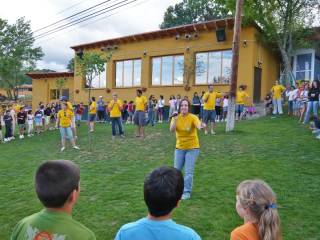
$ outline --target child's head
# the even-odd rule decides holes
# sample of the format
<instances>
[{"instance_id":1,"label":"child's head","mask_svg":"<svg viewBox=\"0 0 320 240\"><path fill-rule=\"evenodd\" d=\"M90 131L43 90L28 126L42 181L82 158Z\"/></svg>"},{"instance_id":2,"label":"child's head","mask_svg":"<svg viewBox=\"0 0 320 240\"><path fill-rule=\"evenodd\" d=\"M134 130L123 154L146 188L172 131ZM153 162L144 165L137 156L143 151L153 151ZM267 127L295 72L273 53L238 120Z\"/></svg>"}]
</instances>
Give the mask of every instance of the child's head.
<instances>
[{"instance_id":1,"label":"child's head","mask_svg":"<svg viewBox=\"0 0 320 240\"><path fill-rule=\"evenodd\" d=\"M236 209L240 217L245 218L250 221L258 225L259 235L261 240L278 240L280 236L280 221L277 208L276 201L276 195L268 184L261 180L245 180L239 184L236 191L237 197Z\"/></svg>"},{"instance_id":2,"label":"child's head","mask_svg":"<svg viewBox=\"0 0 320 240\"><path fill-rule=\"evenodd\" d=\"M230 97L228 95L224 95L224 99L228 99Z\"/></svg>"},{"instance_id":3,"label":"child's head","mask_svg":"<svg viewBox=\"0 0 320 240\"><path fill-rule=\"evenodd\" d=\"M10 110L6 110L6 114L9 115L10 115Z\"/></svg>"},{"instance_id":4,"label":"child's head","mask_svg":"<svg viewBox=\"0 0 320 240\"><path fill-rule=\"evenodd\" d=\"M67 109L67 103L66 102L62 102L61 107L64 111L65 110Z\"/></svg>"},{"instance_id":5,"label":"child's head","mask_svg":"<svg viewBox=\"0 0 320 240\"><path fill-rule=\"evenodd\" d=\"M31 109L29 110L28 111L29 116L31 113L32 115L32 110Z\"/></svg>"},{"instance_id":6,"label":"child's head","mask_svg":"<svg viewBox=\"0 0 320 240\"><path fill-rule=\"evenodd\" d=\"M79 194L80 171L77 165L70 161L64 160L57 160L55 161L47 161L40 165L40 166L37 170L35 178L35 186L37 195L39 199L46 208L61 208L65 206L65 204L70 204L73 206L77 199Z\"/></svg>"},{"instance_id":7,"label":"child's head","mask_svg":"<svg viewBox=\"0 0 320 240\"><path fill-rule=\"evenodd\" d=\"M144 199L149 211L150 215L155 217L159 217L167 215L171 213L173 209L177 207L183 193L184 184L184 180L181 172L175 168L169 167L159 167L150 173L146 178L144 184Z\"/></svg>"}]
</instances>

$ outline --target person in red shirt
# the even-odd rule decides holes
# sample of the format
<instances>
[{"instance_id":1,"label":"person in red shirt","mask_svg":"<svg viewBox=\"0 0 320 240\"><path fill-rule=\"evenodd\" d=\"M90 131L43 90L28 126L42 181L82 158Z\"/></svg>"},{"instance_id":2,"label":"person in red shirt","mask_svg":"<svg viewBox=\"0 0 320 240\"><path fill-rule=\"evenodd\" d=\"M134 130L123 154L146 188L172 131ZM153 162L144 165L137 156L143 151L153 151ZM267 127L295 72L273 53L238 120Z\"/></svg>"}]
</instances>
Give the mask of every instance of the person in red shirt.
<instances>
[{"instance_id":1,"label":"person in red shirt","mask_svg":"<svg viewBox=\"0 0 320 240\"><path fill-rule=\"evenodd\" d=\"M133 123L133 119L134 111L133 101L130 101L128 104L128 118L127 122L128 124Z\"/></svg>"},{"instance_id":2,"label":"person in red shirt","mask_svg":"<svg viewBox=\"0 0 320 240\"><path fill-rule=\"evenodd\" d=\"M79 128L80 125L80 121L81 123L83 112L84 114L84 107L82 101L78 106L77 104L76 111L76 123Z\"/></svg>"}]
</instances>

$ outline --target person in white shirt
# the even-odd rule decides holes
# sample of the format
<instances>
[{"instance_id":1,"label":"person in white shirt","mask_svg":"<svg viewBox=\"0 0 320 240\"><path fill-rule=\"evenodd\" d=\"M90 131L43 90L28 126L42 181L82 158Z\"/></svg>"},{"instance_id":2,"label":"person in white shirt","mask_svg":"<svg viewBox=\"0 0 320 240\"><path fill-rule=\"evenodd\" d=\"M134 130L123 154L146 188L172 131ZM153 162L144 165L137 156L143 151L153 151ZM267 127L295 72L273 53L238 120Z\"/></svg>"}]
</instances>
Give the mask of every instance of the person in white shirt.
<instances>
[{"instance_id":1,"label":"person in white shirt","mask_svg":"<svg viewBox=\"0 0 320 240\"><path fill-rule=\"evenodd\" d=\"M226 94L223 99L223 121L225 121L225 123L227 119L228 105L228 97Z\"/></svg>"},{"instance_id":2,"label":"person in white shirt","mask_svg":"<svg viewBox=\"0 0 320 240\"><path fill-rule=\"evenodd\" d=\"M29 110L27 114L27 118L28 130L28 137L30 137L34 135L33 132L33 127L34 117L32 113L32 110Z\"/></svg>"},{"instance_id":3,"label":"person in white shirt","mask_svg":"<svg viewBox=\"0 0 320 240\"><path fill-rule=\"evenodd\" d=\"M287 90L286 93L286 97L288 97L288 115L294 115L294 114L296 107L296 102L298 89L297 89L293 86L291 86L290 90Z\"/></svg>"},{"instance_id":4,"label":"person in white shirt","mask_svg":"<svg viewBox=\"0 0 320 240\"><path fill-rule=\"evenodd\" d=\"M16 112L13 107L14 106L10 106L10 114L13 120L12 123L12 139L15 139L15 128L17 123L17 119Z\"/></svg>"},{"instance_id":5,"label":"person in white shirt","mask_svg":"<svg viewBox=\"0 0 320 240\"><path fill-rule=\"evenodd\" d=\"M173 114L176 110L176 101L175 96L171 95L170 97L169 104L169 118L170 120Z\"/></svg>"},{"instance_id":6,"label":"person in white shirt","mask_svg":"<svg viewBox=\"0 0 320 240\"><path fill-rule=\"evenodd\" d=\"M158 101L158 119L159 123L162 123L163 121L164 108L165 102L163 95L160 95L160 99Z\"/></svg>"}]
</instances>

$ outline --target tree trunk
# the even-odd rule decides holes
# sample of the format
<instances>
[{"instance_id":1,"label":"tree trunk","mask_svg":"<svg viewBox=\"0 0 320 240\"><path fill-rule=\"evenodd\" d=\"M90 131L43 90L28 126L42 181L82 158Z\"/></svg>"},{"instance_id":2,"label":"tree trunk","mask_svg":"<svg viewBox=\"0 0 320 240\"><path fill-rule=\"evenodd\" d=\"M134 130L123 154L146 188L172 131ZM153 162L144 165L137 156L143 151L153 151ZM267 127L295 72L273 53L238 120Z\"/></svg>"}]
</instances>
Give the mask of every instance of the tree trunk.
<instances>
[{"instance_id":1,"label":"tree trunk","mask_svg":"<svg viewBox=\"0 0 320 240\"><path fill-rule=\"evenodd\" d=\"M18 99L18 89L16 86L13 90L14 96L14 100L17 101Z\"/></svg>"},{"instance_id":2,"label":"tree trunk","mask_svg":"<svg viewBox=\"0 0 320 240\"><path fill-rule=\"evenodd\" d=\"M280 52L281 52L282 59L284 66L284 73L283 71L284 78L284 82L281 83L288 87L289 86L292 84L291 81L291 77L292 71L290 57L286 51L282 48L280 48Z\"/></svg>"},{"instance_id":3,"label":"tree trunk","mask_svg":"<svg viewBox=\"0 0 320 240\"><path fill-rule=\"evenodd\" d=\"M227 115L226 132L229 132L234 130L235 120L235 100L237 84L238 62L239 64L239 46L240 42L241 24L242 19L241 17L243 2L243 0L237 0L235 22L234 28L233 43L232 53L233 53L232 59L231 80L231 85L230 89L228 111Z\"/></svg>"},{"instance_id":4,"label":"tree trunk","mask_svg":"<svg viewBox=\"0 0 320 240\"><path fill-rule=\"evenodd\" d=\"M12 94L10 89L8 89L6 90L7 96L8 99L12 99Z\"/></svg>"},{"instance_id":5,"label":"tree trunk","mask_svg":"<svg viewBox=\"0 0 320 240\"><path fill-rule=\"evenodd\" d=\"M227 115L226 132L228 132L233 131L235 126L235 105L236 107L235 101L235 97L230 97L228 101L228 110Z\"/></svg>"},{"instance_id":6,"label":"tree trunk","mask_svg":"<svg viewBox=\"0 0 320 240\"><path fill-rule=\"evenodd\" d=\"M93 148L93 132L92 134L90 127L91 129L90 124L90 115L89 111L90 105L91 95L92 79L93 78L90 78L88 83L89 87L88 94L88 124L89 122L88 127L88 140L89 148L89 152L92 152Z\"/></svg>"}]
</instances>

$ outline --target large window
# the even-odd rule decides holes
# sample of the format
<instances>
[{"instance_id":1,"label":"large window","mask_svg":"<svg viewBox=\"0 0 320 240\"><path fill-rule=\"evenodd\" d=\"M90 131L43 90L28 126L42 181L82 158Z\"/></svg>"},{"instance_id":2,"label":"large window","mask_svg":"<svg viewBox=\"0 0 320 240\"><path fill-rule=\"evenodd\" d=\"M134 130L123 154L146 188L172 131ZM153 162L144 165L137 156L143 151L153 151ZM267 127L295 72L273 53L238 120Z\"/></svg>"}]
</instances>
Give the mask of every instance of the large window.
<instances>
[{"instance_id":1,"label":"large window","mask_svg":"<svg viewBox=\"0 0 320 240\"><path fill-rule=\"evenodd\" d=\"M107 68L107 64L105 64L105 71L101 73L100 74L100 75L95 77L92 81L92 88L106 88L107 77L106 72Z\"/></svg>"},{"instance_id":2,"label":"large window","mask_svg":"<svg viewBox=\"0 0 320 240\"><path fill-rule=\"evenodd\" d=\"M230 84L231 72L231 68L232 50L226 50L224 51L217 51L198 53L196 55L196 77L195 84L209 84L211 83L216 84Z\"/></svg>"},{"instance_id":3,"label":"large window","mask_svg":"<svg viewBox=\"0 0 320 240\"><path fill-rule=\"evenodd\" d=\"M52 100L56 100L60 98L60 91L57 89L51 89L50 92L50 99Z\"/></svg>"},{"instance_id":4,"label":"large window","mask_svg":"<svg viewBox=\"0 0 320 240\"><path fill-rule=\"evenodd\" d=\"M182 55L176 55L174 56L170 56L156 57L152 58L152 85L160 85L165 86L178 85L182 85L183 83L184 65L184 56Z\"/></svg>"},{"instance_id":5,"label":"large window","mask_svg":"<svg viewBox=\"0 0 320 240\"><path fill-rule=\"evenodd\" d=\"M299 80L311 80L311 76L312 70L311 66L312 62L312 53L308 54L305 54L297 55L296 72L296 79Z\"/></svg>"},{"instance_id":6,"label":"large window","mask_svg":"<svg viewBox=\"0 0 320 240\"><path fill-rule=\"evenodd\" d=\"M132 60L118 61L116 63L116 87L127 87L140 86L141 84L141 59L136 59Z\"/></svg>"}]
</instances>

